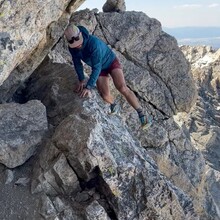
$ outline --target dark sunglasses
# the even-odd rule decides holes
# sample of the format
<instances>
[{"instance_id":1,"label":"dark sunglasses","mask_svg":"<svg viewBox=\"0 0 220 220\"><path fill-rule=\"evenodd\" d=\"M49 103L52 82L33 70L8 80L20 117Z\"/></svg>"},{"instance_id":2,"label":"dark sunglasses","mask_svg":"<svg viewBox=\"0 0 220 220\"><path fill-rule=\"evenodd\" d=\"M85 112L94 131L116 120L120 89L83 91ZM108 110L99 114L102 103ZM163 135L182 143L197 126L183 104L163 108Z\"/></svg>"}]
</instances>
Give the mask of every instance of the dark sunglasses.
<instances>
[{"instance_id":1,"label":"dark sunglasses","mask_svg":"<svg viewBox=\"0 0 220 220\"><path fill-rule=\"evenodd\" d=\"M79 34L80 36L80 32L77 34L79 35L75 37L73 36L70 41L69 39L68 42L69 44L73 44L74 42L79 40L80 39Z\"/></svg>"}]
</instances>

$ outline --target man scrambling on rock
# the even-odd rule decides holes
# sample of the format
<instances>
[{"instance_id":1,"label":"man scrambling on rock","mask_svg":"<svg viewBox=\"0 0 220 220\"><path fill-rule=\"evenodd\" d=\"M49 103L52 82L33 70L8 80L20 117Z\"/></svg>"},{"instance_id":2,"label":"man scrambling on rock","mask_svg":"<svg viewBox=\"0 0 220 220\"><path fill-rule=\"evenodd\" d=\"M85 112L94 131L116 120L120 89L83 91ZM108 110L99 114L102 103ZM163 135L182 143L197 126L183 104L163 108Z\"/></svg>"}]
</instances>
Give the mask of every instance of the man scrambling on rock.
<instances>
[{"instance_id":1,"label":"man scrambling on rock","mask_svg":"<svg viewBox=\"0 0 220 220\"><path fill-rule=\"evenodd\" d=\"M64 33L69 45L69 49L79 81L75 91L80 94L80 97L85 97L89 95L91 90L96 86L101 96L106 102L110 104L110 113L113 114L117 113L119 106L115 102L113 97L110 93L109 78L110 75L116 88L126 99L131 106L137 111L141 124L142 128L146 128L150 126L152 122L151 117L147 118L142 109L135 94L128 88L125 82L124 76L121 65L118 59L113 51L109 48L107 44L97 37L89 34L88 30L82 26L76 26L73 24L69 24ZM82 60L84 62L92 68L92 72L86 84L83 68Z\"/></svg>"}]
</instances>

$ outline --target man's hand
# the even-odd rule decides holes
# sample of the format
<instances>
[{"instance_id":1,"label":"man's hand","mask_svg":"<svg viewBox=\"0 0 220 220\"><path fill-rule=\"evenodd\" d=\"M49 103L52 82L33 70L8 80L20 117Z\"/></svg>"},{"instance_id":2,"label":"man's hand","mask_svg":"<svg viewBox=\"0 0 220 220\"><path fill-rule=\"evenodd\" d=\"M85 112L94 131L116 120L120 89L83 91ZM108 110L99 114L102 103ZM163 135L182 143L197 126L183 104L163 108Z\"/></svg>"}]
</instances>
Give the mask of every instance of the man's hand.
<instances>
[{"instance_id":1,"label":"man's hand","mask_svg":"<svg viewBox=\"0 0 220 220\"><path fill-rule=\"evenodd\" d=\"M84 80L79 82L74 90L76 93L82 93L83 90L85 86L85 81Z\"/></svg>"},{"instance_id":2,"label":"man's hand","mask_svg":"<svg viewBox=\"0 0 220 220\"><path fill-rule=\"evenodd\" d=\"M91 93L92 92L88 89L84 88L80 94L80 96L81 98L89 96L87 97L90 97Z\"/></svg>"}]
</instances>

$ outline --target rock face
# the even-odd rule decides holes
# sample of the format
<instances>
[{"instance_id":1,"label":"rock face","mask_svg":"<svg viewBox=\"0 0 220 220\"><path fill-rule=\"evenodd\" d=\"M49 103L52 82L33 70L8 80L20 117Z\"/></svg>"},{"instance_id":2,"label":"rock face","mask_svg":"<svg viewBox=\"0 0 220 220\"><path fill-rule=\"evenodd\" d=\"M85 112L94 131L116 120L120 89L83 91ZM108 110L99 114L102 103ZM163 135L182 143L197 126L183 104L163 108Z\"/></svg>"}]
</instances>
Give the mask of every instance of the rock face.
<instances>
[{"instance_id":1,"label":"rock face","mask_svg":"<svg viewBox=\"0 0 220 220\"><path fill-rule=\"evenodd\" d=\"M190 47L185 46L181 48L186 57L191 63L193 76L194 76L198 89L198 93L199 95L195 106L193 107L189 116L185 118L185 124L189 130L190 134L198 149L200 149L211 166L218 170L220 170L219 162L220 156L218 148L219 143L220 121L220 104L220 91L219 87L220 77L219 73L220 69L220 50L214 51L209 47Z\"/></svg>"},{"instance_id":2,"label":"rock face","mask_svg":"<svg viewBox=\"0 0 220 220\"><path fill-rule=\"evenodd\" d=\"M215 51L210 47L206 47L202 46L198 47L182 46L181 49L191 64L193 76L196 82L198 89L198 98L189 115L181 114L177 115L177 120L179 121L181 126L187 128L187 129L196 148L200 150L204 156L206 160L208 165L214 169L209 171L208 176L210 176L210 180L216 179L214 184L211 180L208 184L210 194L214 201L219 207L220 195L220 184L219 180L220 174L220 167L219 160L220 162L219 146L220 138L219 140L220 130L220 104L220 86L219 88L220 76L219 74L220 70L220 50Z\"/></svg>"},{"instance_id":3,"label":"rock face","mask_svg":"<svg viewBox=\"0 0 220 220\"><path fill-rule=\"evenodd\" d=\"M85 10L79 15L77 14L72 16L70 19L76 23L85 24L91 32L98 36L114 48L122 63L126 79L134 91L145 100L153 105L164 115L170 116L180 111L188 111L195 101L196 97L196 88L190 72L190 67L183 54L178 47L175 39L162 31L160 23L155 19L151 19L143 13L139 12L113 13L101 13L97 14ZM88 26L86 20L89 18L91 22Z\"/></svg>"},{"instance_id":4,"label":"rock face","mask_svg":"<svg viewBox=\"0 0 220 220\"><path fill-rule=\"evenodd\" d=\"M44 3L40 0L34 1L34 2L27 0L19 0L17 1L0 1L1 8L0 11L0 47L1 51L0 56L0 85L2 85L0 91L0 102L3 102L9 99L17 89L31 74L42 61L49 51L61 36L65 27L68 22L68 15L65 11L71 1L70 0L54 1L48 0ZM76 0L72 6L72 10L77 7L82 0Z\"/></svg>"},{"instance_id":5,"label":"rock face","mask_svg":"<svg viewBox=\"0 0 220 220\"><path fill-rule=\"evenodd\" d=\"M189 129L189 133L197 148L201 150L209 163L217 170L219 171L220 169L219 163L220 155L218 151L219 142L220 122L220 107L219 103L220 99L220 91L219 87L220 77L220 66L219 68L220 60L220 50L214 51L209 47L190 47L185 46L181 48L187 59L191 62L193 75L197 84L199 97L198 98L196 104L192 109L190 114L188 117L180 116L184 118L185 126Z\"/></svg>"},{"instance_id":6,"label":"rock face","mask_svg":"<svg viewBox=\"0 0 220 220\"><path fill-rule=\"evenodd\" d=\"M73 87L77 80L73 67L69 65L71 61L70 57L66 57L66 45L64 39L60 39L47 58L35 70L35 65L30 66L30 71L24 77L18 74L11 73L12 77L16 76L19 82L31 75L25 83L15 94L13 88L17 88L17 83L12 80L0 87L2 101L11 100L24 103L32 106L36 99L40 100L46 108L50 132L47 142L42 144L31 180L31 193L42 195L42 203L39 212L44 219L118 219L122 220L175 219L216 219L220 217L219 212L220 206L218 201L219 172L206 164L202 153L194 146L186 127L180 127L174 120L173 116L179 112L189 112L196 100L197 94L189 63L179 48L175 39L162 31L160 23L141 12L105 13L97 13L93 11L85 10L73 14L70 20L86 26L91 32L105 41L115 52L122 63L127 84L139 99L147 114L153 115L153 125L146 131L140 130L137 114L119 94L116 98L121 107L120 115L113 116L108 114L109 106L104 103L94 88L91 99L80 99L78 94L73 93ZM56 36L61 36L66 22L61 24ZM2 104L2 106L16 105L20 104ZM41 48L52 48L46 44ZM24 133L15 137L20 138ZM61 15L64 10L61 6ZM30 60L25 58L24 63Z\"/></svg>"},{"instance_id":7,"label":"rock face","mask_svg":"<svg viewBox=\"0 0 220 220\"><path fill-rule=\"evenodd\" d=\"M30 101L27 103L22 105L14 103L4 104L0 105L0 116L1 120L0 123L0 163L2 163L8 167L13 168L22 164L33 155L37 147L41 142L44 135L48 128L47 125L46 109L44 105L37 100L35 101Z\"/></svg>"},{"instance_id":8,"label":"rock face","mask_svg":"<svg viewBox=\"0 0 220 220\"><path fill-rule=\"evenodd\" d=\"M54 104L53 112L57 115L63 113L63 115L68 112L69 116L65 117L56 128L53 136L51 140L45 148L41 155L40 164L40 168L36 174L36 178L32 185L32 192L40 192L44 191L48 196L64 196L72 191L76 193L70 196L75 203L78 202L82 205L82 201L78 201L78 194L81 192L77 188L77 184L71 184L71 188L65 191L60 174L55 175L51 170L57 162L57 159L61 154L63 159L68 161L69 166L63 164L62 170L68 170L71 166L76 174L71 173L71 168L68 172L71 177L77 176L82 188L95 188L99 195L100 199L96 199L99 203L103 205L113 220L113 215L118 219L155 219L159 218L170 219L196 218L195 208L190 197L166 179L158 169L156 164L139 142L132 137L128 127L121 121L121 117L106 114L108 109L94 90L92 99L83 101L74 93L69 85L74 84L76 78L71 75L72 69L66 65L60 64L53 64L45 61L37 70L34 74L30 86L30 92L35 91L34 95L42 101L46 106L53 100ZM94 200L95 195L88 197L85 202L89 203L89 200ZM45 93L50 95L51 100L44 96ZM50 122L57 124L53 117ZM101 197L105 197L105 202L102 201ZM62 77L62 80L52 80ZM170 214L170 208L174 213ZM49 73L47 70L54 70ZM189 177L184 177L190 181ZM47 112L50 116L51 111ZM56 87L56 93L53 92ZM202 163L197 165L201 167ZM28 92L29 95L34 93ZM88 209L83 213L87 213Z\"/></svg>"}]
</instances>

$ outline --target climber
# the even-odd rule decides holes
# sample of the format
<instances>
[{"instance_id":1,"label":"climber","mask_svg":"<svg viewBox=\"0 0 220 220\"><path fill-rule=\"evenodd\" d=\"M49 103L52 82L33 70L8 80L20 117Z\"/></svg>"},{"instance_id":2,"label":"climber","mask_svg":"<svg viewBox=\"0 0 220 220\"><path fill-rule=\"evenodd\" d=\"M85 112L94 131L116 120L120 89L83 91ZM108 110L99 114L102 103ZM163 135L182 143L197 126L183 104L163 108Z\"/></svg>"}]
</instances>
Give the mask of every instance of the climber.
<instances>
[{"instance_id":1,"label":"climber","mask_svg":"<svg viewBox=\"0 0 220 220\"><path fill-rule=\"evenodd\" d=\"M90 95L90 90L97 86L98 91L101 96L106 102L110 104L110 113L113 114L117 113L119 106L115 102L113 97L110 93L109 80L109 74L112 78L114 84L116 88L126 99L131 106L137 111L141 124L142 128L146 128L150 126L152 121L151 117L147 117L144 113L135 95L126 85L121 65L118 59L113 51L109 48L107 44L100 39L93 35L90 35L88 31L85 27L81 26L76 26L73 24L69 24L65 30L64 34L68 42L70 52L79 81L76 87L75 91L79 93L80 97L85 97ZM91 67L92 71L88 81L86 82L83 70L83 66L81 61L83 61Z\"/></svg>"}]
</instances>

